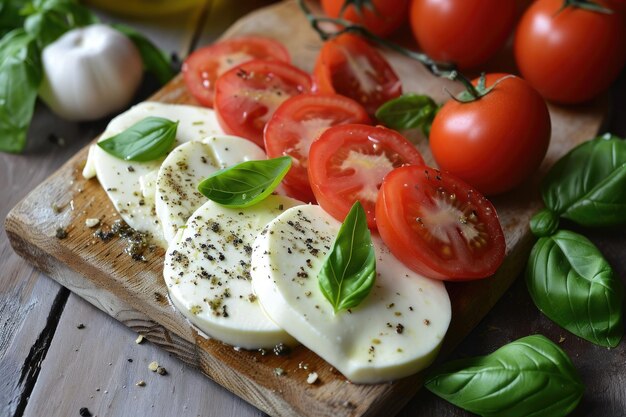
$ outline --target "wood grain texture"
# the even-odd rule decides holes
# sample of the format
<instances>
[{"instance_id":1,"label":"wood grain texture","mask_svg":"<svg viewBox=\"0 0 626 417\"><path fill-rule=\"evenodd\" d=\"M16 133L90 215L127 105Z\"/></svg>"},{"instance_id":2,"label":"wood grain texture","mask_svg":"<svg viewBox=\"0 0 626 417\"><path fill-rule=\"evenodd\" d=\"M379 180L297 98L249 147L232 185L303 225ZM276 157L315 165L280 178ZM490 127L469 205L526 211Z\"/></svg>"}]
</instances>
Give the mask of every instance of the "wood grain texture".
<instances>
[{"instance_id":1,"label":"wood grain texture","mask_svg":"<svg viewBox=\"0 0 626 417\"><path fill-rule=\"evenodd\" d=\"M97 217L110 224L117 216L97 181L84 181L78 174L87 154L84 149L31 194L9 214L6 224L7 232L16 251L57 280L126 324L135 313L156 330L147 337L197 367L214 380L271 415L348 416L376 415L384 410L387 416L397 412L419 388L421 376L417 375L390 384L368 385L349 384L342 376L332 372L328 364L304 348L295 349L287 358L235 350L214 340L204 340L169 303L161 276L162 251L153 252L146 263L132 262L123 252L123 243L115 240L105 244L95 240L84 224L86 218ZM506 261L494 277L483 281L448 286L453 302L453 321L443 349L446 354L480 321L517 276L523 265L532 240L527 229L528 219L540 205L536 190L539 177L555 159L577 143L592 137L598 130L606 108L605 103L601 100L587 106L567 109L552 107L553 140L544 164L535 177L525 186L494 201L503 223L508 247ZM254 13L233 26L224 36L235 36L250 33L274 37L282 41L291 52L294 63L306 70L311 70L320 43L292 2L286 2ZM443 87L455 92L457 85L431 77L421 66L392 53L385 53L401 77L406 91L426 92L442 102L445 98ZM153 98L157 100L176 103L193 103L179 76ZM305 383L308 371L318 371L321 383L312 386ZM62 241L55 238L55 230L59 225L67 228L70 236ZM415 140L427 159L431 159L424 139L417 136ZM67 207L60 214L52 210L52 203ZM286 376L275 376L275 367L286 369ZM299 363L307 363L308 370L299 369Z\"/></svg>"},{"instance_id":2,"label":"wood grain texture","mask_svg":"<svg viewBox=\"0 0 626 417\"><path fill-rule=\"evenodd\" d=\"M55 304L61 309L68 295L66 290L31 267L11 249L6 233L2 226L0 233L0 372L2 379L0 386L0 416L13 415L24 407L40 366L40 361L44 356L54 331L59 311L52 311ZM1 193L0 217L4 218L11 207L18 203L28 192L58 168L73 154L104 127L103 123L81 126L67 122L61 122L42 106L37 106L36 112L40 116L32 123L28 147L23 155L0 154L0 187ZM74 138L79 141L61 146L49 140L50 133L56 138Z\"/></svg>"},{"instance_id":3,"label":"wood grain texture","mask_svg":"<svg viewBox=\"0 0 626 417\"><path fill-rule=\"evenodd\" d=\"M50 415L50 409L58 416L77 416L80 408L87 407L94 416L130 416L144 415L221 417L230 408L236 408L238 416L245 417L261 416L261 412L239 399L232 404L227 391L207 379L197 370L184 364L152 343L135 344L137 333L145 334L162 345L168 343L161 327L154 324L128 306L123 304L107 305L108 298L98 296L101 291L97 287L88 288L79 282L83 288L79 294L106 312L117 311L115 318L105 316L103 321L88 321L93 315L91 305L72 293L65 309L73 313L63 315L54 339L44 362L42 372L24 413L24 417L35 417ZM147 367L154 360L167 371L167 375L159 375ZM119 324L114 320L119 320L130 328L119 331ZM143 380L146 385L142 387L135 384ZM86 326L80 330L77 326L82 323ZM179 342L174 336L173 343Z\"/></svg>"}]
</instances>

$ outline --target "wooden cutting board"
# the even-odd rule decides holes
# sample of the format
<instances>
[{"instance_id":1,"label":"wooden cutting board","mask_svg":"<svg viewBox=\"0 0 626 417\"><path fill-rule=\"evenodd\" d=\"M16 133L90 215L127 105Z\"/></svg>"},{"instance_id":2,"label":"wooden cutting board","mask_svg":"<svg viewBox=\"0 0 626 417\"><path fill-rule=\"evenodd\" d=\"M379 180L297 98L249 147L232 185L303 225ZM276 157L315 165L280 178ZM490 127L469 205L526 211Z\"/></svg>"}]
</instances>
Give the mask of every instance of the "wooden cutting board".
<instances>
[{"instance_id":1,"label":"wooden cutting board","mask_svg":"<svg viewBox=\"0 0 626 417\"><path fill-rule=\"evenodd\" d=\"M86 147L33 191L9 213L5 224L8 236L15 251L63 285L181 359L201 369L205 374L236 394L273 416L351 416L394 415L421 386L422 374L385 384L371 385L351 384L322 360L304 347L295 348L288 356L276 356L271 353L239 351L217 341L205 339L170 304L162 277L163 250L157 250L149 255L146 263L131 260L123 251L124 243L115 239L105 244L92 236L93 230L85 227L85 218L100 218L104 224L111 224L118 216L96 179L85 181L80 174L87 155ZM607 110L606 98L583 106L566 108L550 106L553 129L552 141L544 163L535 177L524 186L494 200L506 235L507 255L505 262L494 277L476 282L447 285L453 306L453 319L442 349L443 357L482 319L522 270L533 240L528 229L528 219L542 206L537 192L539 179L549 166L572 147L597 134ZM241 19L225 33L224 38L256 33L278 39L290 50L294 64L310 72L321 44L294 2L290 1L262 9ZM427 93L441 103L448 98L445 90L458 91L457 84L433 77L420 65L395 53L383 51L402 79L405 92ZM174 103L194 103L179 75L154 96L153 100ZM416 135L414 140L428 162L433 162L425 139ZM306 383L307 374L313 371L319 373L319 381L314 386ZM63 241L55 237L58 226L66 228L68 235ZM275 374L275 368L282 368L286 373L281 376Z\"/></svg>"}]
</instances>

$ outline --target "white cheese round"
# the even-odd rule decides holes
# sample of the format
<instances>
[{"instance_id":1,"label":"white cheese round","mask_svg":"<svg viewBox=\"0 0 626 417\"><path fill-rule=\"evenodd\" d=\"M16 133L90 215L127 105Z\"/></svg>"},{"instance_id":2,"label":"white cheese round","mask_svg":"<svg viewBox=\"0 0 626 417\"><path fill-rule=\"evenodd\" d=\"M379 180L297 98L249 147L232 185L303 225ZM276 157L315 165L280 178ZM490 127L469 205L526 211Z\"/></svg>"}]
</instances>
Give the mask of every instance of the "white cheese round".
<instances>
[{"instance_id":1,"label":"white cheese round","mask_svg":"<svg viewBox=\"0 0 626 417\"><path fill-rule=\"evenodd\" d=\"M156 213L163 229L164 238L168 243L172 241L178 229L184 225L193 212L208 200L197 189L198 184L205 178L222 169L245 161L266 159L266 153L253 142L239 137L222 135L210 137L201 141L187 142L177 147L168 155L159 169L156 181L155 201Z\"/></svg>"},{"instance_id":2,"label":"white cheese round","mask_svg":"<svg viewBox=\"0 0 626 417\"><path fill-rule=\"evenodd\" d=\"M144 195L140 180L155 175L164 159L147 162L139 162L127 161L117 158L107 153L98 146L94 146L86 165L88 167L93 166L99 181L122 218L128 225L139 231L150 233L155 243L165 246L161 224L156 216L155 204L153 195ZM208 136L223 134L213 110L194 106L148 102L143 102L131 108L113 119L109 124L99 140L103 140L120 133L145 118L151 116L160 117L179 122L176 137L177 144L193 141L198 141Z\"/></svg>"},{"instance_id":3,"label":"white cheese round","mask_svg":"<svg viewBox=\"0 0 626 417\"><path fill-rule=\"evenodd\" d=\"M373 237L376 259L377 278L371 293L355 308L335 314L332 306L319 289L318 274L339 230L341 224L317 205L293 207L269 223L254 243L251 266L253 289L268 316L301 343L316 353L352 381L358 383L376 383L400 378L416 373L430 364L434 359L451 321L451 307L448 295L442 282L426 278L410 270L394 257L378 237Z\"/></svg>"},{"instance_id":4,"label":"white cheese round","mask_svg":"<svg viewBox=\"0 0 626 417\"><path fill-rule=\"evenodd\" d=\"M228 344L248 349L272 347L279 343L293 344L297 342L264 314L251 288L250 271L250 261L254 239L267 223L288 208L303 203L287 197L272 195L261 202L248 208L228 208L211 201L206 202L188 220L185 228L180 229L165 255L164 276L172 302L191 322L208 335Z\"/></svg>"}]
</instances>

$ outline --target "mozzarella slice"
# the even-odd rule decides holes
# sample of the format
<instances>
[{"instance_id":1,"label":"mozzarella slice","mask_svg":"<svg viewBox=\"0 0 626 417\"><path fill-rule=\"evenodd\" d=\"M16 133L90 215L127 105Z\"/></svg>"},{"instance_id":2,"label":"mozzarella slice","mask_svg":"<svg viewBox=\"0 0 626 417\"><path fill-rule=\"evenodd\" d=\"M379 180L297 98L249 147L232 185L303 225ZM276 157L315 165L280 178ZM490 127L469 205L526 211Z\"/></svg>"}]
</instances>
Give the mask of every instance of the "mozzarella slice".
<instances>
[{"instance_id":1,"label":"mozzarella slice","mask_svg":"<svg viewBox=\"0 0 626 417\"><path fill-rule=\"evenodd\" d=\"M147 162L135 162L119 159L105 152L99 146L94 146L87 162L86 166L93 166L99 181L122 218L133 228L140 231L150 233L155 243L165 246L162 229L156 214L154 199L150 193L144 193L145 187L141 187L141 178L148 178L158 171L163 159ZM163 117L173 121L179 121L176 138L177 144L198 140L210 135L222 134L214 112L210 109L184 105L149 102L143 102L114 118L109 124L99 140L103 140L121 132L149 116Z\"/></svg>"},{"instance_id":2,"label":"mozzarella slice","mask_svg":"<svg viewBox=\"0 0 626 417\"><path fill-rule=\"evenodd\" d=\"M253 289L268 316L301 343L316 353L352 381L358 383L374 383L400 378L417 372L433 362L451 320L451 308L448 295L442 282L425 278L408 269L392 255L379 238L372 237L376 253L377 273L375 286L365 300L355 308L334 314L332 306L324 297L320 290L317 276L341 224L318 206L298 206L288 210L270 223L257 238L254 244L251 267Z\"/></svg>"},{"instance_id":3,"label":"mozzarella slice","mask_svg":"<svg viewBox=\"0 0 626 417\"><path fill-rule=\"evenodd\" d=\"M188 220L185 228L180 229L165 256L164 276L172 302L189 320L205 333L226 343L248 349L274 346L279 343L295 344L294 340L264 314L252 291L250 277L250 260L254 239L268 222L288 208L303 203L287 197L272 195L256 205L242 209L231 209L210 201L201 206Z\"/></svg>"},{"instance_id":4,"label":"mozzarella slice","mask_svg":"<svg viewBox=\"0 0 626 417\"><path fill-rule=\"evenodd\" d=\"M199 142L195 141L186 143L176 148L167 156L158 172L156 183L155 201L156 213L163 229L164 238L168 243L172 241L178 229L184 225L193 212L208 199L196 190L201 180L221 169L246 161L266 159L266 155L262 149L250 141L239 137L222 135L210 137Z\"/></svg>"}]
</instances>

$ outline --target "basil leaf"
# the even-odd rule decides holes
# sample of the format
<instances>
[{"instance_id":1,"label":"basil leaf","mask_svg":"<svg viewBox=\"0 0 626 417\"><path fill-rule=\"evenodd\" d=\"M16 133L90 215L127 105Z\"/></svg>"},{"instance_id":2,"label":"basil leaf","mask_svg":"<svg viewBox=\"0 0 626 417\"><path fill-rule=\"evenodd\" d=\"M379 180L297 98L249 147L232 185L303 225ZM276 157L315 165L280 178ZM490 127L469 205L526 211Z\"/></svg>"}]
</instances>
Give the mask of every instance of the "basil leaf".
<instances>
[{"instance_id":1,"label":"basil leaf","mask_svg":"<svg viewBox=\"0 0 626 417\"><path fill-rule=\"evenodd\" d=\"M243 162L217 172L203 180L198 186L198 191L208 198L218 203L229 207L240 208L251 206L261 201L271 194L282 180L290 168L292 163L291 157L284 156L273 159Z\"/></svg>"},{"instance_id":2,"label":"basil leaf","mask_svg":"<svg viewBox=\"0 0 626 417\"><path fill-rule=\"evenodd\" d=\"M147 117L124 131L116 135L101 141L97 143L104 151L120 159L144 162L155 160L165 156L171 149L175 141L178 122L174 122L167 119L156 117Z\"/></svg>"},{"instance_id":3,"label":"basil leaf","mask_svg":"<svg viewBox=\"0 0 626 417\"><path fill-rule=\"evenodd\" d=\"M425 136L429 136L431 126L439 107L431 97L424 95L410 94L406 94L385 103L377 110L375 115L379 122L388 127L396 130L421 129Z\"/></svg>"},{"instance_id":4,"label":"basil leaf","mask_svg":"<svg viewBox=\"0 0 626 417\"><path fill-rule=\"evenodd\" d=\"M370 292L374 284L376 275L376 266L375 253L367 223L365 211L358 200L352 207L341 226L333 245L318 275L319 284L321 291L325 297L332 305L335 312L355 307L361 303Z\"/></svg>"},{"instance_id":5,"label":"basil leaf","mask_svg":"<svg viewBox=\"0 0 626 417\"><path fill-rule=\"evenodd\" d=\"M37 91L42 79L42 65L40 59L40 51L34 38L21 29L17 29L4 36L0 42L0 151L13 152L19 152L24 149L26 142L26 136L32 117L37 95Z\"/></svg>"},{"instance_id":6,"label":"basil leaf","mask_svg":"<svg viewBox=\"0 0 626 417\"><path fill-rule=\"evenodd\" d=\"M144 36L132 28L121 24L111 24L111 27L119 31L125 35L134 43L141 55L145 70L153 74L161 84L165 84L175 75L170 63L169 57L162 51L153 44Z\"/></svg>"},{"instance_id":7,"label":"basil leaf","mask_svg":"<svg viewBox=\"0 0 626 417\"><path fill-rule=\"evenodd\" d=\"M583 236L569 231L559 231L553 236L540 238L533 248L529 259L526 277L528 289L535 304L545 315L558 324L576 335L601 346L614 347L618 345L623 335L622 312L622 303L624 292L621 280L614 273L611 267L593 243Z\"/></svg>"},{"instance_id":8,"label":"basil leaf","mask_svg":"<svg viewBox=\"0 0 626 417\"><path fill-rule=\"evenodd\" d=\"M79 4L73 0L40 0L32 3L30 7L25 10L28 15L24 24L25 30L38 40L39 45L42 49L56 40L66 32L75 28L89 25L100 21L89 9Z\"/></svg>"},{"instance_id":9,"label":"basil leaf","mask_svg":"<svg viewBox=\"0 0 626 417\"><path fill-rule=\"evenodd\" d=\"M5 0L0 2L0 36L3 36L14 29L23 27L24 17L20 12L28 0Z\"/></svg>"},{"instance_id":10,"label":"basil leaf","mask_svg":"<svg viewBox=\"0 0 626 417\"><path fill-rule=\"evenodd\" d=\"M457 406L484 417L537 417L542 416L559 417L568 415L578 404L584 391L584 387L571 361L562 349L542 335L534 335L522 338L506 345L486 356L463 359L451 362L437 369L425 382L425 387L437 395Z\"/></svg>"},{"instance_id":11,"label":"basil leaf","mask_svg":"<svg viewBox=\"0 0 626 417\"><path fill-rule=\"evenodd\" d=\"M606 135L579 145L558 161L547 174L542 185L542 196L546 207L558 216L562 216L584 226L610 226L626 224L626 142L616 136ZM532 230L540 236L548 235L550 231Z\"/></svg>"}]
</instances>

